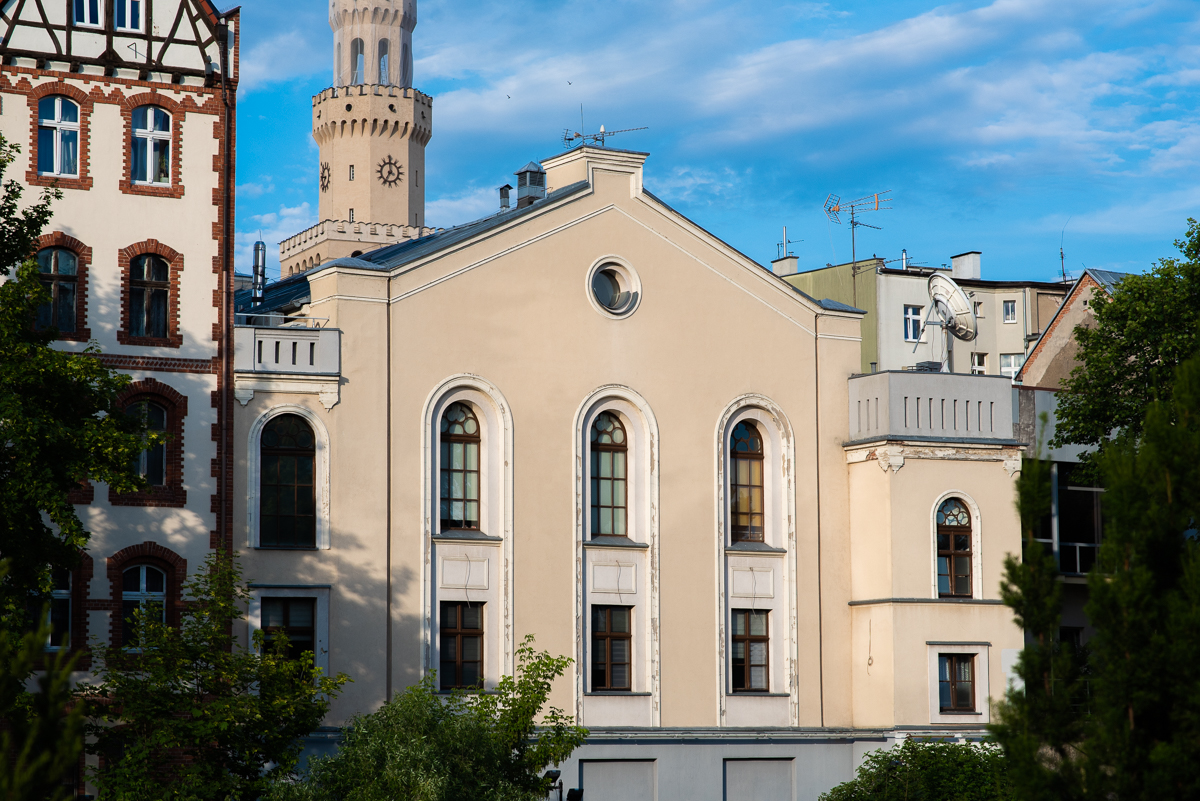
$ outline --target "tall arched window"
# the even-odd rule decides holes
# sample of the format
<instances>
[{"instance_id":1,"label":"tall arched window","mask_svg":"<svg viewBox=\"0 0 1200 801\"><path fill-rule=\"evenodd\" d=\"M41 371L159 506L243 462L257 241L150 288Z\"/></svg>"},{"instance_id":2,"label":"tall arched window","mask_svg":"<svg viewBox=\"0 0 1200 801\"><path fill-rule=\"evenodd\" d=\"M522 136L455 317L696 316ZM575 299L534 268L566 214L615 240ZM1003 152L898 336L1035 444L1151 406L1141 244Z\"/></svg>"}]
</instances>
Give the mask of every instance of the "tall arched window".
<instances>
[{"instance_id":1,"label":"tall arched window","mask_svg":"<svg viewBox=\"0 0 1200 801\"><path fill-rule=\"evenodd\" d=\"M38 106L38 170L39 174L77 177L79 173L79 155L80 117L79 106L70 99L60 96L48 96L40 100Z\"/></svg>"},{"instance_id":2,"label":"tall arched window","mask_svg":"<svg viewBox=\"0 0 1200 801\"><path fill-rule=\"evenodd\" d=\"M38 307L36 318L36 328L41 329L55 327L62 333L74 333L76 329L76 311L78 263L75 254L62 248L46 248L38 252L37 259L42 281L51 295L51 301Z\"/></svg>"},{"instance_id":3,"label":"tall arched window","mask_svg":"<svg viewBox=\"0 0 1200 801\"><path fill-rule=\"evenodd\" d=\"M351 44L351 68L352 72L351 85L363 84L365 80L365 53L363 40L359 38L354 38Z\"/></svg>"},{"instance_id":4,"label":"tall arched window","mask_svg":"<svg viewBox=\"0 0 1200 801\"><path fill-rule=\"evenodd\" d=\"M441 530L478 530L480 526L480 427L474 411L466 403L456 402L448 407L442 416L440 426L440 510Z\"/></svg>"},{"instance_id":5,"label":"tall arched window","mask_svg":"<svg viewBox=\"0 0 1200 801\"><path fill-rule=\"evenodd\" d=\"M616 415L609 412L601 412L596 418L592 426L590 436L590 458L591 536L627 536L627 438L624 426Z\"/></svg>"},{"instance_id":6,"label":"tall arched window","mask_svg":"<svg viewBox=\"0 0 1200 801\"><path fill-rule=\"evenodd\" d=\"M260 442L261 467L260 494L261 511L260 546L268 548L316 548L315 487L315 435L306 420L296 414L283 414L271 419L263 430Z\"/></svg>"},{"instance_id":7,"label":"tall arched window","mask_svg":"<svg viewBox=\"0 0 1200 801\"><path fill-rule=\"evenodd\" d=\"M764 542L764 524L763 439L756 425L748 421L742 421L736 425L730 439L730 501L731 537L733 542Z\"/></svg>"},{"instance_id":8,"label":"tall arched window","mask_svg":"<svg viewBox=\"0 0 1200 801\"><path fill-rule=\"evenodd\" d=\"M130 263L130 286L129 336L157 338L167 338L168 299L170 289L169 278L169 264L158 255L144 254L133 258Z\"/></svg>"},{"instance_id":9,"label":"tall arched window","mask_svg":"<svg viewBox=\"0 0 1200 801\"><path fill-rule=\"evenodd\" d=\"M941 504L936 514L938 558L938 597L972 597L972 534L970 513L961 499L951 498Z\"/></svg>"},{"instance_id":10,"label":"tall arched window","mask_svg":"<svg viewBox=\"0 0 1200 801\"><path fill-rule=\"evenodd\" d=\"M390 83L389 58L390 45L388 39L381 39L378 43L378 80L379 84L386 85Z\"/></svg>"},{"instance_id":11,"label":"tall arched window","mask_svg":"<svg viewBox=\"0 0 1200 801\"><path fill-rule=\"evenodd\" d=\"M126 647L134 646L138 637L135 618L135 613L140 607L144 618L165 622L166 606L166 575L162 570L150 565L135 565L124 570L122 576L122 644Z\"/></svg>"},{"instance_id":12,"label":"tall arched window","mask_svg":"<svg viewBox=\"0 0 1200 801\"><path fill-rule=\"evenodd\" d=\"M134 466L138 474L142 476L151 487L166 486L166 445L163 441L158 443L140 453ZM150 431L160 433L165 432L167 428L167 411L159 404L146 400L135 402L126 408L126 414L141 417Z\"/></svg>"},{"instance_id":13,"label":"tall arched window","mask_svg":"<svg viewBox=\"0 0 1200 801\"><path fill-rule=\"evenodd\" d=\"M166 111L155 106L146 105L135 108L132 113L132 179L134 183L169 185L171 181L170 171L171 117Z\"/></svg>"}]
</instances>

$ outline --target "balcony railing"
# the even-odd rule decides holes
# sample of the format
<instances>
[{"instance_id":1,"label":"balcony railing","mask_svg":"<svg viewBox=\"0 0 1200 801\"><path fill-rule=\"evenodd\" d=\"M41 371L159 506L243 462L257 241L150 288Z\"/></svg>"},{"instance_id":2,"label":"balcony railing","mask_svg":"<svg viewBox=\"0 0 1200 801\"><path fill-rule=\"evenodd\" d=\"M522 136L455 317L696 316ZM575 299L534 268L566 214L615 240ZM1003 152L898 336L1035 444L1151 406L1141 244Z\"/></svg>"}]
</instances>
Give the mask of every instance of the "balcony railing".
<instances>
[{"instance_id":1,"label":"balcony railing","mask_svg":"<svg viewBox=\"0 0 1200 801\"><path fill-rule=\"evenodd\" d=\"M319 327L320 318L285 318L289 323L272 325L236 325L234 332L234 368L236 373L279 373L320 375L331 376L340 374L340 329Z\"/></svg>"},{"instance_id":2,"label":"balcony railing","mask_svg":"<svg viewBox=\"0 0 1200 801\"><path fill-rule=\"evenodd\" d=\"M931 440L1011 440L1013 436L1013 393L1009 377L910 371L888 371L852 376L849 382L849 429L851 441L885 438Z\"/></svg>"}]
</instances>

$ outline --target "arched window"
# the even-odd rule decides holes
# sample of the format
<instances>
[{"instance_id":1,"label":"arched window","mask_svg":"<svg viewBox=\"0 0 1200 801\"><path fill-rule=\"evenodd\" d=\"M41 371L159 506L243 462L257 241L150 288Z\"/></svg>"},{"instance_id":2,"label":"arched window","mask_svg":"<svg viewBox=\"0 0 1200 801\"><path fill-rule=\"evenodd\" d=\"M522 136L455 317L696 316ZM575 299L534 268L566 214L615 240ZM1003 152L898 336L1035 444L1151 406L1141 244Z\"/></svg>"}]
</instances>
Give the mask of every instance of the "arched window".
<instances>
[{"instance_id":1,"label":"arched window","mask_svg":"<svg viewBox=\"0 0 1200 801\"><path fill-rule=\"evenodd\" d=\"M627 438L625 429L618 417L610 412L601 412L596 418L592 426L590 436L590 458L591 536L627 536Z\"/></svg>"},{"instance_id":2,"label":"arched window","mask_svg":"<svg viewBox=\"0 0 1200 801\"><path fill-rule=\"evenodd\" d=\"M478 530L480 526L480 427L474 411L466 403L456 402L448 407L442 416L440 426L440 510L441 530Z\"/></svg>"},{"instance_id":3,"label":"arched window","mask_svg":"<svg viewBox=\"0 0 1200 801\"><path fill-rule=\"evenodd\" d=\"M129 335L138 337L167 338L168 299L170 289L169 278L169 266L165 260L154 254L144 254L133 258L130 263L130 298Z\"/></svg>"},{"instance_id":4,"label":"arched window","mask_svg":"<svg viewBox=\"0 0 1200 801\"><path fill-rule=\"evenodd\" d=\"M314 481L315 459L315 436L308 422L296 414L283 414L271 419L264 428L261 437L261 472L260 493L261 513L260 546L268 548L316 548L315 486Z\"/></svg>"},{"instance_id":5,"label":"arched window","mask_svg":"<svg viewBox=\"0 0 1200 801\"><path fill-rule=\"evenodd\" d=\"M363 84L365 80L365 53L363 40L359 38L354 38L351 44L351 68L352 72L351 85Z\"/></svg>"},{"instance_id":6,"label":"arched window","mask_svg":"<svg viewBox=\"0 0 1200 801\"><path fill-rule=\"evenodd\" d=\"M951 498L941 504L936 514L938 558L938 597L972 597L972 534L970 513L961 499Z\"/></svg>"},{"instance_id":7,"label":"arched window","mask_svg":"<svg viewBox=\"0 0 1200 801\"><path fill-rule=\"evenodd\" d=\"M343 85L342 77L343 73L342 54L342 45L340 41L336 45L335 77L334 77L335 85L339 87Z\"/></svg>"},{"instance_id":8,"label":"arched window","mask_svg":"<svg viewBox=\"0 0 1200 801\"><path fill-rule=\"evenodd\" d=\"M70 99L60 96L48 96L40 100L38 106L38 174L77 177L79 173L79 156L80 118L79 106Z\"/></svg>"},{"instance_id":9,"label":"arched window","mask_svg":"<svg viewBox=\"0 0 1200 801\"><path fill-rule=\"evenodd\" d=\"M134 468L147 482L151 487L166 486L166 443L159 442L146 450L142 451L137 458ZM167 428L167 411L159 404L146 400L135 402L126 408L126 415L142 417L149 431L163 433Z\"/></svg>"},{"instance_id":10,"label":"arched window","mask_svg":"<svg viewBox=\"0 0 1200 801\"><path fill-rule=\"evenodd\" d=\"M379 84L385 85L390 83L389 60L389 53L390 47L388 39L381 39L378 44L378 80Z\"/></svg>"},{"instance_id":11,"label":"arched window","mask_svg":"<svg viewBox=\"0 0 1200 801\"><path fill-rule=\"evenodd\" d=\"M76 311L78 262L75 254L65 249L52 247L38 251L37 260L42 280L51 295L50 303L39 305L36 316L36 328L41 329L53 327L62 333L74 333L76 329Z\"/></svg>"},{"instance_id":12,"label":"arched window","mask_svg":"<svg viewBox=\"0 0 1200 801\"><path fill-rule=\"evenodd\" d=\"M166 575L162 570L150 565L135 565L124 570L122 576L122 644L130 648L136 643L138 636L134 612L140 608L144 618L165 622L166 604Z\"/></svg>"},{"instance_id":13,"label":"arched window","mask_svg":"<svg viewBox=\"0 0 1200 801\"><path fill-rule=\"evenodd\" d=\"M402 42L401 49L401 59L399 67L400 71L400 78L399 85L405 87L409 87L411 83L412 73L411 58L408 44Z\"/></svg>"},{"instance_id":14,"label":"arched window","mask_svg":"<svg viewBox=\"0 0 1200 801\"><path fill-rule=\"evenodd\" d=\"M134 183L169 185L171 181L170 170L171 126L171 117L167 112L158 107L146 105L135 108L132 113L132 179Z\"/></svg>"},{"instance_id":15,"label":"arched window","mask_svg":"<svg viewBox=\"0 0 1200 801\"><path fill-rule=\"evenodd\" d=\"M764 524L763 439L756 425L748 421L742 421L736 425L730 439L730 499L731 537L733 542L764 542Z\"/></svg>"}]
</instances>

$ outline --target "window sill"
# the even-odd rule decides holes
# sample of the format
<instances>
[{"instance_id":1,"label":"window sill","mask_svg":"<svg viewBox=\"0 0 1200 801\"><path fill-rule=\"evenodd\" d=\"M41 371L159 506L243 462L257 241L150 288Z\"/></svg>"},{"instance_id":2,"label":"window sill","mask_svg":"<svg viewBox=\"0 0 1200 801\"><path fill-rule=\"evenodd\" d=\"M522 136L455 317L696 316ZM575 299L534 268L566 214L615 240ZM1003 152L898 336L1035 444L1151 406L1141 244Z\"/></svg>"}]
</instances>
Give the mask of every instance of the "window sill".
<instances>
[{"instance_id":1,"label":"window sill","mask_svg":"<svg viewBox=\"0 0 1200 801\"><path fill-rule=\"evenodd\" d=\"M500 543L504 538L487 535L479 531L471 530L453 530L433 534L432 539L436 541L448 542Z\"/></svg>"},{"instance_id":2,"label":"window sill","mask_svg":"<svg viewBox=\"0 0 1200 801\"><path fill-rule=\"evenodd\" d=\"M759 697L782 698L790 698L790 693L788 693L746 690L742 691L737 691L727 692L727 697Z\"/></svg>"},{"instance_id":3,"label":"window sill","mask_svg":"<svg viewBox=\"0 0 1200 801\"><path fill-rule=\"evenodd\" d=\"M316 546L298 546L276 545L259 545L254 546L255 550L270 551L316 551L321 550Z\"/></svg>"},{"instance_id":4,"label":"window sill","mask_svg":"<svg viewBox=\"0 0 1200 801\"><path fill-rule=\"evenodd\" d=\"M604 696L649 697L653 694L649 692L639 692L616 690L602 691L593 691L585 692L585 696Z\"/></svg>"},{"instance_id":5,"label":"window sill","mask_svg":"<svg viewBox=\"0 0 1200 801\"><path fill-rule=\"evenodd\" d=\"M939 715L948 716L946 715L963 716L981 716L983 713L979 711L953 710L943 710L939 710Z\"/></svg>"},{"instance_id":6,"label":"window sill","mask_svg":"<svg viewBox=\"0 0 1200 801\"><path fill-rule=\"evenodd\" d=\"M596 536L582 543L584 548L605 548L610 547L640 549L649 549L649 544L637 542L627 537L611 536Z\"/></svg>"},{"instance_id":7,"label":"window sill","mask_svg":"<svg viewBox=\"0 0 1200 801\"><path fill-rule=\"evenodd\" d=\"M787 553L786 549L774 547L761 542L739 542L726 545L725 550L730 551L755 552L766 553L783 554Z\"/></svg>"}]
</instances>

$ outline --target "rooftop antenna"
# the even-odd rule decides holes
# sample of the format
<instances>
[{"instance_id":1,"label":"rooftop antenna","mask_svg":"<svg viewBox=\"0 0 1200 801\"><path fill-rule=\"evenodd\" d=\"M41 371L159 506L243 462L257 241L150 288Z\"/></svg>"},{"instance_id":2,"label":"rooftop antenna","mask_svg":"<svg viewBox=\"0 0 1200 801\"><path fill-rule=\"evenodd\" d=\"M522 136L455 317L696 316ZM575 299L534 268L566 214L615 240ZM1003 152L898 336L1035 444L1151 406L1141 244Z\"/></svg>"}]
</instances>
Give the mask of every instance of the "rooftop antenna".
<instances>
[{"instance_id":1,"label":"rooftop antenna","mask_svg":"<svg viewBox=\"0 0 1200 801\"><path fill-rule=\"evenodd\" d=\"M831 193L825 201L824 209L829 221L840 225L840 213L849 211L852 236L852 272L853 304L857 307L857 293L856 278L860 271L857 264L856 253L856 228L862 226L882 231L880 227L867 224L858 219L859 215L870 211L889 210L890 206L880 205L891 201L890 189L847 202L842 202L839 196Z\"/></svg>"},{"instance_id":2,"label":"rooftop antenna","mask_svg":"<svg viewBox=\"0 0 1200 801\"><path fill-rule=\"evenodd\" d=\"M606 138L621 133L648 129L647 126L625 129L606 131L605 126L601 125L597 133L591 134L564 129L562 140L564 147L569 149L574 146L578 139L582 145L592 144L604 147ZM583 128L582 105L581 107L581 130Z\"/></svg>"},{"instance_id":3,"label":"rooftop antenna","mask_svg":"<svg viewBox=\"0 0 1200 801\"><path fill-rule=\"evenodd\" d=\"M1060 237L1060 267L1064 284L1069 280L1065 268L1065 255L1063 247L1065 239L1065 230L1074 215L1070 215L1066 224L1064 224Z\"/></svg>"},{"instance_id":4,"label":"rooftop antenna","mask_svg":"<svg viewBox=\"0 0 1200 801\"><path fill-rule=\"evenodd\" d=\"M951 277L938 273L929 276L927 287L930 300L930 306L921 330L917 334L917 341L914 345L913 352L919 347L921 336L925 327L931 326L943 328L944 336L943 346L945 358L941 360L943 372L950 372L953 339L958 339L968 342L976 339L978 328L977 319L970 300L960 286ZM938 319L934 320L934 314Z\"/></svg>"},{"instance_id":5,"label":"rooftop antenna","mask_svg":"<svg viewBox=\"0 0 1200 801\"><path fill-rule=\"evenodd\" d=\"M789 240L787 234L787 227L783 225L783 238L782 242L777 243L777 259L787 257L795 255L788 246L792 244L801 242L804 240Z\"/></svg>"}]
</instances>

